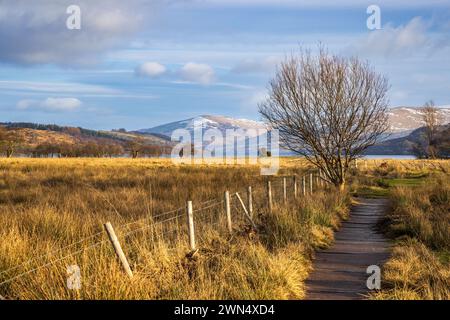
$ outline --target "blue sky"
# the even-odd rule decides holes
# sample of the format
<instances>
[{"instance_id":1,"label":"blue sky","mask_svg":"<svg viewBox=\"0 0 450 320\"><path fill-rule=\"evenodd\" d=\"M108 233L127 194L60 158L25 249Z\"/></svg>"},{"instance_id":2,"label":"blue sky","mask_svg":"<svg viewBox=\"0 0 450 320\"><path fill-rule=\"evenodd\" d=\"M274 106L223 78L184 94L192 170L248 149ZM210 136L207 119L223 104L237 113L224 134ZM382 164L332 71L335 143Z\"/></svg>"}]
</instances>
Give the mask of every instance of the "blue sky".
<instances>
[{"instance_id":1,"label":"blue sky","mask_svg":"<svg viewBox=\"0 0 450 320\"><path fill-rule=\"evenodd\" d=\"M431 98L439 105L450 105L450 1L433 0L365 1L349 0L337 1L251 0L193 0L189 1L99 0L37 0L32 2L24 0L0 0L0 121L21 121L80 126L97 129L125 128L140 129L204 114L219 114L239 118L259 119L257 103L265 98L267 83L275 73L275 67L286 55L296 51L301 46L314 49L320 41L331 53L368 59L375 69L389 78L391 86L389 95L392 106L419 106ZM67 30L66 25L66 7L75 3L81 7L81 30ZM368 30L366 8L371 4L377 4L381 10L381 30Z\"/></svg>"}]
</instances>

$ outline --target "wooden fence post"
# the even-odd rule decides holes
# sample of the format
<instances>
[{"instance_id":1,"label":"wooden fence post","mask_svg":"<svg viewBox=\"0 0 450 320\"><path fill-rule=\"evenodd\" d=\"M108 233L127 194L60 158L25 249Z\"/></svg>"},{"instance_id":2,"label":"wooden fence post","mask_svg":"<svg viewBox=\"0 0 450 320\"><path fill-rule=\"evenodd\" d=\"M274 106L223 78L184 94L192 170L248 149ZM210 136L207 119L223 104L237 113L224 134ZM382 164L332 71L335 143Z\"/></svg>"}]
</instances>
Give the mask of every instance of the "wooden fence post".
<instances>
[{"instance_id":1,"label":"wooden fence post","mask_svg":"<svg viewBox=\"0 0 450 320\"><path fill-rule=\"evenodd\" d=\"M314 193L313 192L313 175L314 174L310 173L310 194Z\"/></svg>"},{"instance_id":2,"label":"wooden fence post","mask_svg":"<svg viewBox=\"0 0 450 320\"><path fill-rule=\"evenodd\" d=\"M324 184L323 177L323 171L321 170L319 170L319 177L320 185L323 189Z\"/></svg>"},{"instance_id":3,"label":"wooden fence post","mask_svg":"<svg viewBox=\"0 0 450 320\"><path fill-rule=\"evenodd\" d=\"M328 183L326 179L327 179L326 175L324 171L322 171L323 186L326 187L327 187L327 183Z\"/></svg>"},{"instance_id":4,"label":"wooden fence post","mask_svg":"<svg viewBox=\"0 0 450 320\"><path fill-rule=\"evenodd\" d=\"M133 274L126 257L122 249L114 230L110 222L108 222L104 224L105 229L112 244L116 254L118 257L125 271L130 278L132 278Z\"/></svg>"},{"instance_id":5,"label":"wooden fence post","mask_svg":"<svg viewBox=\"0 0 450 320\"><path fill-rule=\"evenodd\" d=\"M253 203L252 192L252 188L253 187L249 186L247 192L248 205L248 209L250 217L253 217Z\"/></svg>"},{"instance_id":6,"label":"wooden fence post","mask_svg":"<svg viewBox=\"0 0 450 320\"><path fill-rule=\"evenodd\" d=\"M302 178L302 184L303 196L307 195L306 194L306 177L305 174Z\"/></svg>"},{"instance_id":7,"label":"wooden fence post","mask_svg":"<svg viewBox=\"0 0 450 320\"><path fill-rule=\"evenodd\" d=\"M231 215L230 198L229 191L225 191L224 195L226 216L227 220L227 227L229 232L232 233L232 224Z\"/></svg>"},{"instance_id":8,"label":"wooden fence post","mask_svg":"<svg viewBox=\"0 0 450 320\"><path fill-rule=\"evenodd\" d=\"M294 198L297 198L297 176L295 175L293 176L294 192Z\"/></svg>"},{"instance_id":9,"label":"wooden fence post","mask_svg":"<svg viewBox=\"0 0 450 320\"><path fill-rule=\"evenodd\" d=\"M187 218L188 226L189 242L190 248L192 251L196 250L195 234L194 223L194 217L193 210L192 201L187 201Z\"/></svg>"},{"instance_id":10,"label":"wooden fence post","mask_svg":"<svg viewBox=\"0 0 450 320\"><path fill-rule=\"evenodd\" d=\"M285 205L287 202L287 184L286 177L284 177L283 180L283 199Z\"/></svg>"},{"instance_id":11,"label":"wooden fence post","mask_svg":"<svg viewBox=\"0 0 450 320\"><path fill-rule=\"evenodd\" d=\"M320 168L318 171L318 186L322 187L323 186L322 183L322 173Z\"/></svg>"},{"instance_id":12,"label":"wooden fence post","mask_svg":"<svg viewBox=\"0 0 450 320\"><path fill-rule=\"evenodd\" d=\"M321 174L321 178L322 186L325 187L327 186L327 183L325 179L326 177L325 173L322 169Z\"/></svg>"},{"instance_id":13,"label":"wooden fence post","mask_svg":"<svg viewBox=\"0 0 450 320\"><path fill-rule=\"evenodd\" d=\"M273 208L272 195L271 185L271 181L269 179L267 182L267 192L268 202L269 212L272 212Z\"/></svg>"},{"instance_id":14,"label":"wooden fence post","mask_svg":"<svg viewBox=\"0 0 450 320\"><path fill-rule=\"evenodd\" d=\"M236 192L235 194L242 207L244 211L244 213L246 217L252 225L253 226L255 230L257 230L257 226L256 225L253 221L248 212L241 197L240 197L239 193Z\"/></svg>"}]
</instances>

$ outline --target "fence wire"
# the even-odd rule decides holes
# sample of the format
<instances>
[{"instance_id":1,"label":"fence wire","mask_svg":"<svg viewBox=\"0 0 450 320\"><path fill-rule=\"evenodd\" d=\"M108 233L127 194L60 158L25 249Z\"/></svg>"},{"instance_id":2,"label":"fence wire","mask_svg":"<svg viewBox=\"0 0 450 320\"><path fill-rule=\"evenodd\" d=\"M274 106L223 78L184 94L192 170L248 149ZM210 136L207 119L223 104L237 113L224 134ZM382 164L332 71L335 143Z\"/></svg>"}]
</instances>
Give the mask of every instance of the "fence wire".
<instances>
[{"instance_id":1,"label":"fence wire","mask_svg":"<svg viewBox=\"0 0 450 320\"><path fill-rule=\"evenodd\" d=\"M134 247L148 244L151 250L163 245L169 252L182 246L188 248L189 244L187 216L185 206L179 208L153 215L149 215L122 225L118 226L116 232L126 252L132 252ZM41 269L46 268L91 249L97 248L108 241L108 239L99 239L106 233L102 231L83 238L71 244L32 258L20 264L0 272L0 287L11 282ZM263 213L268 211L268 191L267 182L252 186L251 195L252 200L251 204L252 210L250 211L249 188L240 188L230 195L231 219L233 229L241 229L254 223L252 219ZM194 205L193 210L196 242L198 246L205 246L211 235L218 235L228 233L227 220L224 197L208 200ZM292 176L271 179L271 189L273 205L285 204L284 195L284 178L286 178L286 195L289 201L293 198L294 180ZM308 171L302 176L297 176L297 197L303 197L303 189L308 195L311 184L310 175ZM55 258L56 255L73 248L79 245L84 247ZM25 269L27 267L25 271L20 272L13 276L1 281L4 276L21 269ZM312 183L315 188L320 187L315 174ZM238 200L237 193L243 202Z\"/></svg>"}]
</instances>

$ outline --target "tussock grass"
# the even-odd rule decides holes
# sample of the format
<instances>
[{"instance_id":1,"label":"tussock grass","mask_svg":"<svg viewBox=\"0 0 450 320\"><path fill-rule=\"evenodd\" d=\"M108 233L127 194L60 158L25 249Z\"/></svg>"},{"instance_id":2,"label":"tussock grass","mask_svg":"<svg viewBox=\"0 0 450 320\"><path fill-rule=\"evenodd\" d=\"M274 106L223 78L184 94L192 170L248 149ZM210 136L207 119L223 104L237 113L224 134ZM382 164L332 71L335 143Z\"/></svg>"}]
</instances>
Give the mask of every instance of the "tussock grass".
<instances>
[{"instance_id":1,"label":"tussock grass","mask_svg":"<svg viewBox=\"0 0 450 320\"><path fill-rule=\"evenodd\" d=\"M309 244L314 248L324 248L331 244L333 240L333 231L338 229L341 220L347 218L348 214L349 200L348 196L337 193L322 192L318 192L312 196L307 196L296 202L294 207L290 206L285 208L279 207L272 213L266 213L261 216L263 232L263 241L269 247L281 247L291 243L300 242Z\"/></svg>"},{"instance_id":2,"label":"tussock grass","mask_svg":"<svg viewBox=\"0 0 450 320\"><path fill-rule=\"evenodd\" d=\"M384 159L365 159L358 161L358 171L362 173L367 177L372 176L390 179L393 178L417 178L427 176L434 173L442 173L446 174L450 173L450 163L446 160L426 160L418 159L414 160Z\"/></svg>"},{"instance_id":3,"label":"tussock grass","mask_svg":"<svg viewBox=\"0 0 450 320\"><path fill-rule=\"evenodd\" d=\"M448 263L442 263L434 252L418 241L410 240L395 247L391 258L385 265L383 274L384 280L389 284L389 289L383 290L373 295L372 299L391 299L414 300L434 300L439 299L446 300L450 299L450 268Z\"/></svg>"},{"instance_id":4,"label":"tussock grass","mask_svg":"<svg viewBox=\"0 0 450 320\"><path fill-rule=\"evenodd\" d=\"M397 240L392 257L385 266L384 275L384 281L389 285L386 289L374 295L373 298L380 299L450 299L450 260L448 259L450 251L450 178L448 174L432 174L421 186L411 187L395 187L390 194L393 201L393 210L389 218L390 222L387 232Z\"/></svg>"},{"instance_id":5,"label":"tussock grass","mask_svg":"<svg viewBox=\"0 0 450 320\"><path fill-rule=\"evenodd\" d=\"M299 299L304 297L304 281L311 267L311 253L315 248L329 245L340 220L347 215L348 196L327 191L318 192L311 196L292 199L285 205L281 203L281 188L274 186L275 210L270 214L264 204L264 179L256 166L175 166L166 160L92 159L1 159L0 164L0 269L0 283L30 270L34 271L0 286L0 294L10 299ZM245 198L245 188L250 185L254 187L255 221L258 226L258 233L251 230L237 207L233 206L234 231L231 236L227 233L223 211L220 204L212 208L195 212L199 251L193 256L187 255L188 251L184 213L185 200L193 200L195 211L203 201L211 199L222 200L224 190L237 191ZM103 230L103 223L109 221L113 224L135 275L131 280L125 276ZM79 265L83 284L80 290L69 290L66 284L68 276L66 270L69 265ZM283 161L280 175L302 174L307 168L302 160L291 159ZM157 214L179 208L183 208L168 217L179 217L164 224L158 224ZM37 259L19 268L4 272L32 258ZM99 233L93 238L66 248L83 238ZM59 249L63 249L50 255L37 258ZM67 255L79 251L72 256Z\"/></svg>"},{"instance_id":6,"label":"tussock grass","mask_svg":"<svg viewBox=\"0 0 450 320\"><path fill-rule=\"evenodd\" d=\"M390 230L394 236L408 236L416 239L423 243L431 249L440 250L450 250L450 176L446 175L430 177L423 186L414 188L399 187L394 189L392 193L392 198L394 202L394 209L392 215L393 223Z\"/></svg>"},{"instance_id":7,"label":"tussock grass","mask_svg":"<svg viewBox=\"0 0 450 320\"><path fill-rule=\"evenodd\" d=\"M450 162L445 160L399 160L377 159L358 160L358 169L352 168L352 175L350 179L350 192L356 197L379 198L384 198L388 197L392 188L399 187L420 187L425 183L429 177L433 177L441 175L447 175L450 171Z\"/></svg>"}]
</instances>

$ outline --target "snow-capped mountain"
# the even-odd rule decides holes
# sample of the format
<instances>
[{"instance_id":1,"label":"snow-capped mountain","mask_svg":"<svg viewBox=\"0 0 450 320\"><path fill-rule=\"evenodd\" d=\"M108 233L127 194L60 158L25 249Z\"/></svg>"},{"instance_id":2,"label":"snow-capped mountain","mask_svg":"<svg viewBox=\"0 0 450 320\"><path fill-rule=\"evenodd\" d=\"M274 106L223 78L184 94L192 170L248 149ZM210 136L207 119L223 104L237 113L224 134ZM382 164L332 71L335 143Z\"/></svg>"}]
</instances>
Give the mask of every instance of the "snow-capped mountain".
<instances>
[{"instance_id":1,"label":"snow-capped mountain","mask_svg":"<svg viewBox=\"0 0 450 320\"><path fill-rule=\"evenodd\" d=\"M243 119L236 119L223 116L207 115L200 116L184 120L174 122L147 129L138 130L142 133L146 133L161 134L170 137L175 129L185 129L192 132L195 125L199 126L201 125L203 130L205 131L209 129L217 129L224 133L228 129L266 129L266 125L262 122L258 121Z\"/></svg>"},{"instance_id":2,"label":"snow-capped mountain","mask_svg":"<svg viewBox=\"0 0 450 320\"><path fill-rule=\"evenodd\" d=\"M419 108L411 107L396 107L390 109L389 113L389 118L391 129L391 134L390 138L397 138L406 136L414 130L424 125L422 119L422 113ZM441 124L446 124L450 122L450 106L439 106L439 110L443 123Z\"/></svg>"},{"instance_id":3,"label":"snow-capped mountain","mask_svg":"<svg viewBox=\"0 0 450 320\"><path fill-rule=\"evenodd\" d=\"M199 125L201 124L204 131L211 129L218 129L224 134L227 129L267 129L267 125L260 121L249 120L245 119L238 119L216 115L204 115L170 123L147 129L140 130L138 132L156 134L171 137L173 131L177 129L186 129L192 132L195 124ZM388 113L391 128L390 135L385 138L390 139L398 138L407 136L414 130L423 126L422 117L422 113L419 108L411 107L396 107L390 109ZM440 106L439 110L442 120L442 124L450 123L450 106Z\"/></svg>"},{"instance_id":4,"label":"snow-capped mountain","mask_svg":"<svg viewBox=\"0 0 450 320\"><path fill-rule=\"evenodd\" d=\"M202 144L200 148L216 148L221 149L225 152L227 148L231 147L236 156L247 156L255 152L259 152L264 149L267 150L271 147L271 136L267 131L267 126L263 122L245 119L236 119L224 116L208 115L203 115L197 117L170 123L152 128L139 130L140 133L166 136L170 138L176 129L184 129L190 131L191 138L195 137L195 129L201 128L204 135L211 129L219 131L225 140L209 140L207 144ZM229 144L227 139L229 134L240 139L241 143L234 144ZM289 154L284 150L279 150L280 154ZM177 133L175 140L180 139ZM198 145L193 147L198 150ZM228 134L227 130L233 130ZM244 130L240 132L234 130Z\"/></svg>"}]
</instances>

